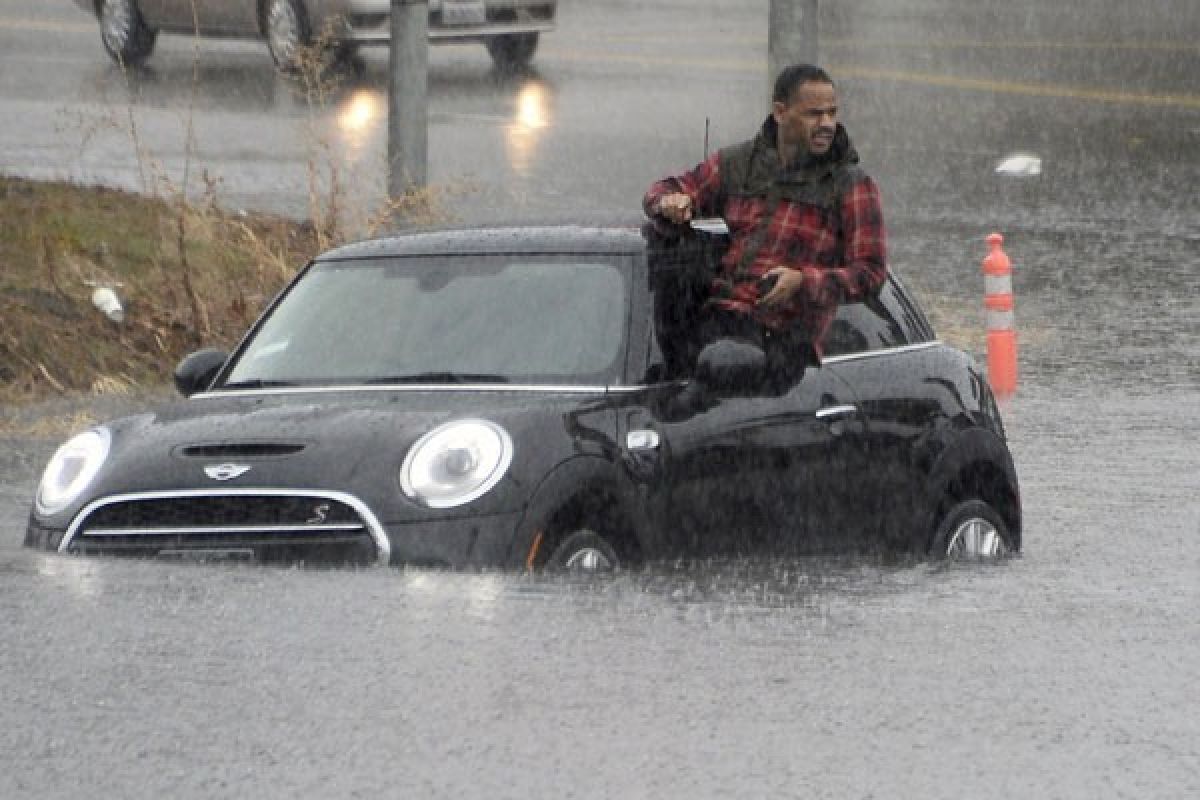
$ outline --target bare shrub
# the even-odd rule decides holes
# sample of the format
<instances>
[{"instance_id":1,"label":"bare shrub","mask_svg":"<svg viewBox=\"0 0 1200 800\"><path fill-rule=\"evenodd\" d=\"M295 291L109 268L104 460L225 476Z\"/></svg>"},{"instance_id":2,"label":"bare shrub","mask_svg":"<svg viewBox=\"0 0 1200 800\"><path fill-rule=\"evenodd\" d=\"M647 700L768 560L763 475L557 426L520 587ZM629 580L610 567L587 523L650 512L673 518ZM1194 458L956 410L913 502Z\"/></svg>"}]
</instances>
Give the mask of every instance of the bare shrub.
<instances>
[{"instance_id":1,"label":"bare shrub","mask_svg":"<svg viewBox=\"0 0 1200 800\"><path fill-rule=\"evenodd\" d=\"M102 132L118 131L129 138L141 194L0 179L0 255L18 264L0 286L0 400L33 400L56 394L121 393L168 381L171 367L188 351L205 346L229 348L297 268L328 247L400 227L449 223L444 197L473 190L466 185L418 190L370 208L356 206L349 188L357 179L341 161L334 142L321 129L321 120L336 99L345 74L335 63L333 38L327 29L299 54L297 70L288 78L306 103L307 220L292 220L272 214L225 210L220 200L222 179L201 168L199 193L190 190L196 157L193 119L200 50L193 53L192 95L186 111L184 161L178 182L144 143L134 101L68 121L79 128L83 147ZM91 306L91 291L98 287L115 287L126 309L124 320L116 324ZM10 190L36 195L36 202L17 205L13 214L5 202ZM6 217L24 226L20 232L4 227ZM387 164L379 164L373 174L384 174Z\"/></svg>"}]
</instances>

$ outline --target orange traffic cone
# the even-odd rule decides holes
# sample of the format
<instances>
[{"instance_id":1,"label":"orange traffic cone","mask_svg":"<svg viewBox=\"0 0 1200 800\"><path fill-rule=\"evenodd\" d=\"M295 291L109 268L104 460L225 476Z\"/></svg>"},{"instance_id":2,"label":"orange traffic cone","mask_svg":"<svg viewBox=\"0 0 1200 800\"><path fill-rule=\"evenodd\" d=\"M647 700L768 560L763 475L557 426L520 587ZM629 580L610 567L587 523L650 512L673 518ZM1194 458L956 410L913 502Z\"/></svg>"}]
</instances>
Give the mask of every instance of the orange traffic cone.
<instances>
[{"instance_id":1,"label":"orange traffic cone","mask_svg":"<svg viewBox=\"0 0 1200 800\"><path fill-rule=\"evenodd\" d=\"M993 390L998 396L1007 397L1015 393L1017 386L1017 353L1011 262L1002 248L1003 236L997 232L986 237L991 252L983 260L983 271L985 278L985 304L987 323L987 352L988 378Z\"/></svg>"}]
</instances>

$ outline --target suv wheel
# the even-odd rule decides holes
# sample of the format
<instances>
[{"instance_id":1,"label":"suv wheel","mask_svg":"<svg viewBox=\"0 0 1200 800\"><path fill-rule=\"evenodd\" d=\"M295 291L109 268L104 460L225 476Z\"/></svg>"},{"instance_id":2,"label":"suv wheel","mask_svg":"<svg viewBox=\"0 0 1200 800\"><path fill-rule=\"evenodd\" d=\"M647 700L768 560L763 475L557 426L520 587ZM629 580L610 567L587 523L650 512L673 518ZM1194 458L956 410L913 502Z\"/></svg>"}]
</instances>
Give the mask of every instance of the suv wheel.
<instances>
[{"instance_id":1,"label":"suv wheel","mask_svg":"<svg viewBox=\"0 0 1200 800\"><path fill-rule=\"evenodd\" d=\"M511 34L489 37L486 41L486 47L497 69L508 74L529 66L537 47L539 39L539 33L529 33Z\"/></svg>"},{"instance_id":2,"label":"suv wheel","mask_svg":"<svg viewBox=\"0 0 1200 800\"><path fill-rule=\"evenodd\" d=\"M1000 515L990 504L978 499L972 499L957 504L950 509L943 518L934 536L931 553L934 557L955 560L972 560L1004 557L1012 552L1011 536L1005 523Z\"/></svg>"},{"instance_id":3,"label":"suv wheel","mask_svg":"<svg viewBox=\"0 0 1200 800\"><path fill-rule=\"evenodd\" d=\"M98 15L103 45L114 61L123 66L137 66L143 63L153 50L158 32L147 27L137 6L135 0L103 0Z\"/></svg>"}]
</instances>

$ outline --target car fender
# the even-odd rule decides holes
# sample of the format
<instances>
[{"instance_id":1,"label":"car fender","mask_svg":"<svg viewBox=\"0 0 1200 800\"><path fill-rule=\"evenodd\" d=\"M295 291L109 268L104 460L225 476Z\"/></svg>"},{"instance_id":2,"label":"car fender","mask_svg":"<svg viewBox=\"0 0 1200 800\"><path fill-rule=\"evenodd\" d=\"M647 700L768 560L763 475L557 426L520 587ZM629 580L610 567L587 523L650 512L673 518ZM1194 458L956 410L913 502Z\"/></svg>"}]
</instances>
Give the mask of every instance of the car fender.
<instances>
[{"instance_id":1,"label":"car fender","mask_svg":"<svg viewBox=\"0 0 1200 800\"><path fill-rule=\"evenodd\" d=\"M534 548L546 534L545 525L554 515L577 499L588 496L608 496L619 505L614 511L634 521L628 501L628 492L623 490L616 465L601 456L579 455L562 462L549 472L533 491L514 536L509 561L514 564L530 566L529 562L535 554ZM640 531L634 531L640 540Z\"/></svg>"},{"instance_id":2,"label":"car fender","mask_svg":"<svg viewBox=\"0 0 1200 800\"><path fill-rule=\"evenodd\" d=\"M971 428L961 432L939 456L930 472L925 508L916 520L919 534L931 535L938 521L936 517L943 502L949 496L961 493L964 487L960 485L963 476L973 474L983 466L1002 477L1002 486L992 488L991 493L1003 492L1004 497L986 496L981 498L993 503L1005 519L1019 545L1021 530L1021 516L1017 475L1011 454L1004 440L994 432L983 428Z\"/></svg>"}]
</instances>

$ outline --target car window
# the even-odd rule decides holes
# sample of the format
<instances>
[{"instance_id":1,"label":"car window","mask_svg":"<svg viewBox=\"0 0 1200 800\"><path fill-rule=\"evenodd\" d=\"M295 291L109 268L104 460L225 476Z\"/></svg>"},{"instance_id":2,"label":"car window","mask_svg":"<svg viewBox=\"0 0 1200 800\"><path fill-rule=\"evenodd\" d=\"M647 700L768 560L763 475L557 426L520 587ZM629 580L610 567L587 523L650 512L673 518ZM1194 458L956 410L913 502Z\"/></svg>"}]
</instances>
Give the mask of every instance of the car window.
<instances>
[{"instance_id":1,"label":"car window","mask_svg":"<svg viewBox=\"0 0 1200 800\"><path fill-rule=\"evenodd\" d=\"M839 308L825 341L825 357L859 353L905 345L911 342L899 317L903 312L895 296L893 287L889 282L879 294L863 302L843 304Z\"/></svg>"},{"instance_id":2,"label":"car window","mask_svg":"<svg viewBox=\"0 0 1200 800\"><path fill-rule=\"evenodd\" d=\"M234 367L227 382L356 383L433 376L455 376L521 382L608 382L622 369L628 310L626 271L616 259L538 256L473 256L453 258L407 258L319 265L301 278L264 322Z\"/></svg>"}]
</instances>

